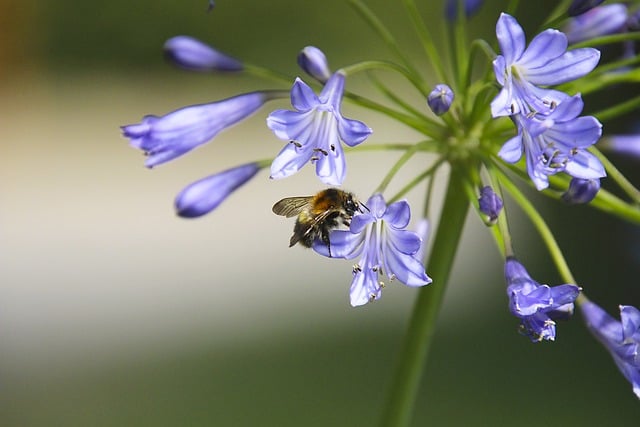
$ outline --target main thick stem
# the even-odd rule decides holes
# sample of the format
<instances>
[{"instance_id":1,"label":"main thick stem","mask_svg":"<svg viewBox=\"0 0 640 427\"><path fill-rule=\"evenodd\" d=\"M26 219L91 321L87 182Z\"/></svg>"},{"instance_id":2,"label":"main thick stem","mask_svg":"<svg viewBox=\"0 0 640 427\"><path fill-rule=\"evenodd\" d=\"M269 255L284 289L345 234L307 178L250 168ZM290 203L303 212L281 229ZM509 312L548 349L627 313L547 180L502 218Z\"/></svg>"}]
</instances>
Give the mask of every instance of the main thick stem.
<instances>
[{"instance_id":1,"label":"main thick stem","mask_svg":"<svg viewBox=\"0 0 640 427\"><path fill-rule=\"evenodd\" d=\"M401 427L409 425L420 382L432 341L439 311L462 232L469 204L458 176L452 167L449 179L448 187L430 259L427 265L427 270L434 282L419 290L405 339L390 388L386 406L382 415L382 427Z\"/></svg>"}]
</instances>

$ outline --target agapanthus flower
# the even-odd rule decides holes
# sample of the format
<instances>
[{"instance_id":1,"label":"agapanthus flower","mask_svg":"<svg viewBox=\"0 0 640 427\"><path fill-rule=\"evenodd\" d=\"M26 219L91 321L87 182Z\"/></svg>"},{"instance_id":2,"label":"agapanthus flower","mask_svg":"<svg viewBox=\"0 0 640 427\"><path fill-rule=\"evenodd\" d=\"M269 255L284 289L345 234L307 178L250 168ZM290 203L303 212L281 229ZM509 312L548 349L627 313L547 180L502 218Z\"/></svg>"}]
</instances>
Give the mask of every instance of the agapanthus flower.
<instances>
[{"instance_id":1,"label":"agapanthus flower","mask_svg":"<svg viewBox=\"0 0 640 427\"><path fill-rule=\"evenodd\" d=\"M481 190L479 201L479 210L486 215L491 223L496 221L501 210L503 206L503 202L501 198L496 194L490 186L484 186Z\"/></svg>"},{"instance_id":2,"label":"agapanthus flower","mask_svg":"<svg viewBox=\"0 0 640 427\"><path fill-rule=\"evenodd\" d=\"M523 265L513 257L508 257L505 264L505 276L507 284L507 293L509 297L509 305L511 313L520 319L521 323L520 327L522 332L534 342L538 342L542 340L554 340L556 335L555 326L555 320L563 319L572 314L575 300L580 292L580 288L573 284L565 284L551 287L547 285L542 285L532 279Z\"/></svg>"},{"instance_id":3,"label":"agapanthus flower","mask_svg":"<svg viewBox=\"0 0 640 427\"><path fill-rule=\"evenodd\" d=\"M469 17L473 15L478 12L483 3L483 0L462 0L464 5L464 12L466 17ZM458 4L460 0L447 0L445 7L445 14L446 18L450 21L456 21L458 14Z\"/></svg>"},{"instance_id":4,"label":"agapanthus flower","mask_svg":"<svg viewBox=\"0 0 640 427\"><path fill-rule=\"evenodd\" d=\"M548 176L562 171L574 177L584 179L598 179L607 175L604 168L598 159L585 149L597 142L602 133L602 127L598 120L591 116L578 117L582 111L583 103L578 94L561 103L546 116L536 116L530 117L519 115L512 117L518 126L518 134L504 144L498 154L505 162L516 163L525 152L528 173L538 190L546 189L549 185Z\"/></svg>"},{"instance_id":5,"label":"agapanthus flower","mask_svg":"<svg viewBox=\"0 0 640 427\"><path fill-rule=\"evenodd\" d=\"M153 167L174 159L207 142L213 138L221 131L248 117L257 111L267 101L277 97L277 92L262 91L248 93L225 99L214 103L195 105L182 108L160 117L151 115L144 117L141 123L121 127L124 135L130 139L130 145L143 151L148 157L145 163L146 167Z\"/></svg>"},{"instance_id":6,"label":"agapanthus flower","mask_svg":"<svg viewBox=\"0 0 640 427\"><path fill-rule=\"evenodd\" d=\"M241 71L244 67L241 62L223 53L192 37L186 36L177 36L170 39L165 43L164 48L165 56L177 65L183 68L195 71Z\"/></svg>"},{"instance_id":7,"label":"agapanthus flower","mask_svg":"<svg viewBox=\"0 0 640 427\"><path fill-rule=\"evenodd\" d=\"M582 14L601 4L605 0L574 0L569 7L567 12L569 16L577 16Z\"/></svg>"},{"instance_id":8,"label":"agapanthus flower","mask_svg":"<svg viewBox=\"0 0 640 427\"><path fill-rule=\"evenodd\" d=\"M454 99L454 93L448 85L444 84L437 84L427 97L427 102L431 110L437 115L442 115L448 111Z\"/></svg>"},{"instance_id":9,"label":"agapanthus flower","mask_svg":"<svg viewBox=\"0 0 640 427\"><path fill-rule=\"evenodd\" d=\"M410 206L405 200L387 205L382 195L378 193L370 197L366 204L368 210L353 217L349 230L333 230L330 235L332 258L352 259L360 256L360 260L353 268L353 278L350 290L350 301L352 306L359 306L380 298L384 282L379 280L385 276L390 280L397 280L408 286L417 287L426 285L431 282L422 263L416 256L421 250L422 240L417 233L405 229L410 222ZM312 247L315 251L325 256L329 256L327 245L318 240Z\"/></svg>"},{"instance_id":10,"label":"agapanthus flower","mask_svg":"<svg viewBox=\"0 0 640 427\"><path fill-rule=\"evenodd\" d=\"M611 135L604 138L602 148L617 153L638 158L640 158L640 134L629 134L625 135Z\"/></svg>"},{"instance_id":11,"label":"agapanthus flower","mask_svg":"<svg viewBox=\"0 0 640 427\"><path fill-rule=\"evenodd\" d=\"M324 83L331 77L331 73L326 56L319 48L312 46L307 46L298 54L297 61L301 69L318 81Z\"/></svg>"},{"instance_id":12,"label":"agapanthus flower","mask_svg":"<svg viewBox=\"0 0 640 427\"><path fill-rule=\"evenodd\" d=\"M575 43L601 36L614 33L624 28L628 19L628 13L627 6L619 3L597 7L568 21L567 25L562 30L566 35L569 43Z\"/></svg>"},{"instance_id":13,"label":"agapanthus flower","mask_svg":"<svg viewBox=\"0 0 640 427\"><path fill-rule=\"evenodd\" d=\"M564 202L571 204L584 204L588 203L595 198L600 188L600 179L588 179L572 178L568 189L561 197Z\"/></svg>"},{"instance_id":14,"label":"agapanthus flower","mask_svg":"<svg viewBox=\"0 0 640 427\"><path fill-rule=\"evenodd\" d=\"M632 384L633 391L640 399L640 310L632 306L620 306L620 322L614 319L600 307L590 300L580 306L587 326L596 338L602 343L612 356L618 368L628 381Z\"/></svg>"},{"instance_id":15,"label":"agapanthus flower","mask_svg":"<svg viewBox=\"0 0 640 427\"><path fill-rule=\"evenodd\" d=\"M287 177L297 172L309 161L315 162L317 175L324 184L341 185L346 175L346 164L340 140L350 146L356 146L365 140L372 131L363 122L342 117L340 106L344 91L345 75L339 71L330 77L319 96L315 94L311 88L298 77L291 90L291 103L295 110L276 110L267 117L267 126L280 138L288 142L271 164L271 178L278 179Z\"/></svg>"},{"instance_id":16,"label":"agapanthus flower","mask_svg":"<svg viewBox=\"0 0 640 427\"><path fill-rule=\"evenodd\" d=\"M199 180L185 187L177 196L175 200L175 204L176 212L179 216L187 218L195 218L206 214L217 208L221 203L237 189L246 183L254 177L261 168L256 162L246 164L223 171Z\"/></svg>"},{"instance_id":17,"label":"agapanthus flower","mask_svg":"<svg viewBox=\"0 0 640 427\"><path fill-rule=\"evenodd\" d=\"M567 51L568 42L566 36L560 31L549 29L537 35L526 48L525 34L522 28L512 16L502 13L495 28L502 55L498 55L493 62L494 71L498 83L503 87L491 104L492 117L508 116L520 113L524 115L535 114L548 114L558 104L565 100L568 96L562 92L550 89L544 89L538 86L554 85L574 80L587 74L597 65L601 54L597 49L584 48Z\"/></svg>"}]
</instances>

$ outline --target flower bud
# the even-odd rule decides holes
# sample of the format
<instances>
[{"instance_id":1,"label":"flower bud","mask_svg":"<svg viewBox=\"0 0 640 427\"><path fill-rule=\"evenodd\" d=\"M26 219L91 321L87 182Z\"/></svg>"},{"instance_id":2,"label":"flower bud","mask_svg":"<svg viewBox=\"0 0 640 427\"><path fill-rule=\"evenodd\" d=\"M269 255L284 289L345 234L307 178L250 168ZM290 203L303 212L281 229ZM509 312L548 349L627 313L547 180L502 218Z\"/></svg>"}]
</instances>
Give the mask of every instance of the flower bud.
<instances>
[{"instance_id":1,"label":"flower bud","mask_svg":"<svg viewBox=\"0 0 640 427\"><path fill-rule=\"evenodd\" d=\"M568 16L577 16L582 14L601 4L605 0L573 0L572 4L568 7Z\"/></svg>"},{"instance_id":2,"label":"flower bud","mask_svg":"<svg viewBox=\"0 0 640 427\"><path fill-rule=\"evenodd\" d=\"M330 79L331 73L326 56L321 50L313 46L306 46L299 54L297 58L298 65L308 74L317 80L323 83Z\"/></svg>"},{"instance_id":3,"label":"flower bud","mask_svg":"<svg viewBox=\"0 0 640 427\"><path fill-rule=\"evenodd\" d=\"M195 218L206 214L217 208L230 194L253 178L260 169L257 163L249 163L212 175L197 181L189 185L178 194L175 200L176 213L180 216L186 218Z\"/></svg>"},{"instance_id":4,"label":"flower bud","mask_svg":"<svg viewBox=\"0 0 640 427\"><path fill-rule=\"evenodd\" d=\"M600 179L588 179L572 178L568 189L562 196L563 201L569 204L585 204L590 202L596 195L600 188Z\"/></svg>"},{"instance_id":5,"label":"flower bud","mask_svg":"<svg viewBox=\"0 0 640 427\"><path fill-rule=\"evenodd\" d=\"M445 14L446 18L450 21L456 21L458 14L458 2L461 0L447 0L445 8ZM483 3L483 0L463 0L464 6L464 12L466 17L469 17L473 15L479 10Z\"/></svg>"},{"instance_id":6,"label":"flower bud","mask_svg":"<svg viewBox=\"0 0 640 427\"><path fill-rule=\"evenodd\" d=\"M438 116L446 113L449 109L454 99L454 93L448 85L444 84L437 84L434 88L428 97L427 102L432 111Z\"/></svg>"},{"instance_id":7,"label":"flower bud","mask_svg":"<svg viewBox=\"0 0 640 427\"><path fill-rule=\"evenodd\" d=\"M596 8L582 15L569 20L563 31L566 35L569 43L575 43L618 32L624 28L627 22L628 16L627 6L623 4L611 4Z\"/></svg>"},{"instance_id":8,"label":"flower bud","mask_svg":"<svg viewBox=\"0 0 640 427\"><path fill-rule=\"evenodd\" d=\"M240 71L244 68L241 62L227 55L216 50L204 43L194 38L187 36L177 36L168 40L164 45L164 49L166 57L178 66L189 70L198 71Z\"/></svg>"},{"instance_id":9,"label":"flower bud","mask_svg":"<svg viewBox=\"0 0 640 427\"><path fill-rule=\"evenodd\" d=\"M479 208L481 212L487 215L490 223L489 225L495 223L503 206L503 202L501 198L496 194L490 186L486 186L481 189L481 194L479 200Z\"/></svg>"}]
</instances>

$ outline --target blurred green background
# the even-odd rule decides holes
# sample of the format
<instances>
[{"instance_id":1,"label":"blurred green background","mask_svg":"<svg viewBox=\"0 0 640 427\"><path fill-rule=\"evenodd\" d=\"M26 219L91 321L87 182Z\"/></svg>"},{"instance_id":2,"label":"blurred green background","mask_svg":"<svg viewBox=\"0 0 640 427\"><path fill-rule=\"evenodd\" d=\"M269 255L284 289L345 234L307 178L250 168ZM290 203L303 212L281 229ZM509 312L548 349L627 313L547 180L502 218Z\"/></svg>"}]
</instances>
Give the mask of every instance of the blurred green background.
<instances>
[{"instance_id":1,"label":"blurred green background","mask_svg":"<svg viewBox=\"0 0 640 427\"><path fill-rule=\"evenodd\" d=\"M173 215L172 198L183 186L199 178L250 159L273 156L282 144L264 126L267 109L184 158L151 171L143 168L143 157L120 136L119 126L139 121L144 114L163 114L185 105L210 101L273 84L239 76L215 77L178 71L162 61L161 46L169 36L191 34L241 59L295 75L297 51L310 43L324 50L334 68L364 59L389 56L377 38L342 0L324 2L221 0L210 14L205 0L88 2L76 0L25 2L6 0L0 5L0 419L1 426L371 426L378 418L416 291L396 284L386 289L382 301L355 310L348 305L351 263L326 260L299 248L286 248L293 223L271 214L270 205L283 196L312 193L321 186L308 168L289 180L270 182L264 172L210 216L188 222ZM417 403L414 425L482 426L601 425L637 426L640 416L638 401L604 349L585 330L579 317L559 325L557 342L534 345L516 332L517 321L508 314L502 263L488 233L477 218L470 216ZM640 230L585 207L567 208L530 192L549 220L577 277L592 298L615 315L619 303L639 306ZM526 220L515 217L513 225L515 249L536 280L554 285L560 281L537 235ZM390 156L366 153L350 157L346 187L366 198L383 176ZM427 67L399 2L368 1L422 66ZM393 124L376 125L380 117L345 104L345 115L363 120L374 128L372 142L415 141L417 136ZM495 22L504 2L489 0L468 28L475 36L493 37ZM531 36L554 1L522 2L520 20ZM435 35L442 35L442 3L419 2ZM638 183L637 162L613 158ZM423 166L417 158L392 189ZM416 207L422 203L422 187L408 195ZM617 121L614 130L621 133L633 123Z\"/></svg>"}]
</instances>

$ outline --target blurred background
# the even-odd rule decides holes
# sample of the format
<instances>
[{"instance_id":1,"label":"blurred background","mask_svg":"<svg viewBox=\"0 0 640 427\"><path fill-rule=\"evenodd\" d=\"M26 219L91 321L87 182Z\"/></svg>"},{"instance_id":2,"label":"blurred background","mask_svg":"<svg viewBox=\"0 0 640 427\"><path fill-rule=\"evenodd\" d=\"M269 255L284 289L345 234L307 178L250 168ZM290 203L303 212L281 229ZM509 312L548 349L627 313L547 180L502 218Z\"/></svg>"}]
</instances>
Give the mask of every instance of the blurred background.
<instances>
[{"instance_id":1,"label":"blurred background","mask_svg":"<svg viewBox=\"0 0 640 427\"><path fill-rule=\"evenodd\" d=\"M137 122L146 114L160 115L189 104L208 102L251 90L278 86L242 76L211 76L180 71L164 62L161 49L165 40L180 33L195 36L242 60L296 75L296 53L307 44L322 48L335 68L365 59L388 57L379 40L342 0L260 2L248 0L222 1L208 14L206 1L141 0L28 2L4 0L0 7L0 425L5 426L214 426L370 426L378 419L416 291L398 284L388 287L380 301L354 310L347 302L352 263L325 259L298 247L287 248L293 222L271 214L271 204L285 196L311 194L322 187L310 168L285 181L269 181L265 170L212 214L193 221L174 216L174 195L192 181L246 161L273 156L283 145L263 124L272 105L189 155L150 171L143 167L144 157L121 136L119 126ZM516 332L517 322L508 312L501 258L486 229L474 214L469 217L423 381L413 425L510 426L517 425L637 426L640 415L637 399L607 353L585 330L580 318L559 325L557 342L534 345ZM617 317L617 304L639 305L640 230L587 207L568 208L529 191L548 219L576 276L592 298ZM512 207L515 249L535 279L556 285L560 280L535 231ZM366 199L386 172L389 154L365 153L351 156L345 187ZM392 2L368 1L422 66L427 67L401 7ZM374 128L371 142L417 141L418 136L373 114L345 104L344 115L362 120ZM495 22L504 2L489 0L468 28L475 36L493 39ZM519 18L531 37L540 24L545 6L523 4ZM435 35L442 35L443 4L419 1ZM424 167L425 158L416 158L391 186L391 193ZM638 184L637 162L612 158ZM414 206L422 206L424 186L407 196ZM623 132L633 123L617 121L613 130ZM364 86L359 79L347 82L351 90ZM442 197L442 188L435 188L434 201Z\"/></svg>"}]
</instances>

